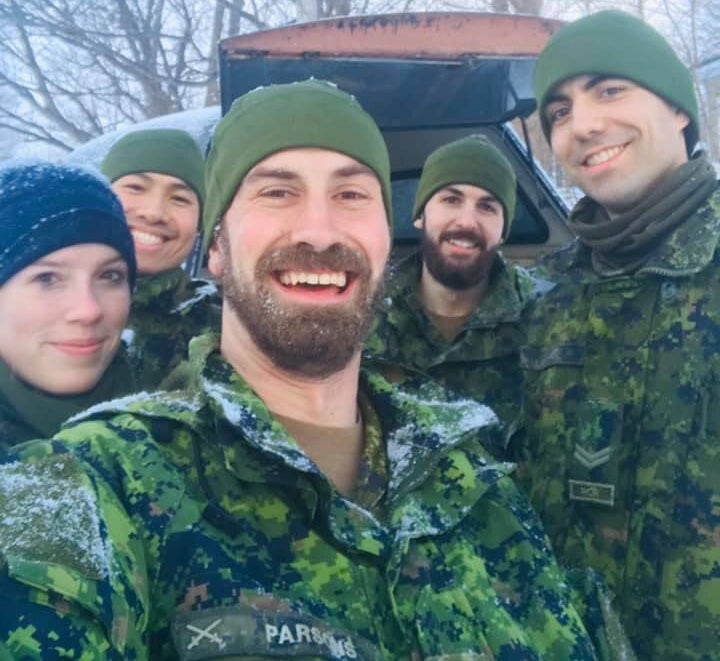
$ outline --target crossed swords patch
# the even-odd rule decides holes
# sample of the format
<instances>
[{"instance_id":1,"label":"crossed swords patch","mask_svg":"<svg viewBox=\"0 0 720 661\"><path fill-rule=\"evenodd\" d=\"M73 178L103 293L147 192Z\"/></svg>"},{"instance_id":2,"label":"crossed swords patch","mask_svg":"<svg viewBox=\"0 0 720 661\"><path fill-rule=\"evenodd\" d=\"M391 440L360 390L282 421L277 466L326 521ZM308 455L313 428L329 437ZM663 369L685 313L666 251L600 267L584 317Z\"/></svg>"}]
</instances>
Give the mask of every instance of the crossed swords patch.
<instances>
[{"instance_id":1,"label":"crossed swords patch","mask_svg":"<svg viewBox=\"0 0 720 661\"><path fill-rule=\"evenodd\" d=\"M221 636L213 631L215 628L221 624L223 618L218 618L206 627L204 629L190 624L185 625L187 630L194 634L191 640L187 646L187 649L190 650L196 647L205 639L212 643L216 643L218 650L222 650L226 647L226 643Z\"/></svg>"}]
</instances>

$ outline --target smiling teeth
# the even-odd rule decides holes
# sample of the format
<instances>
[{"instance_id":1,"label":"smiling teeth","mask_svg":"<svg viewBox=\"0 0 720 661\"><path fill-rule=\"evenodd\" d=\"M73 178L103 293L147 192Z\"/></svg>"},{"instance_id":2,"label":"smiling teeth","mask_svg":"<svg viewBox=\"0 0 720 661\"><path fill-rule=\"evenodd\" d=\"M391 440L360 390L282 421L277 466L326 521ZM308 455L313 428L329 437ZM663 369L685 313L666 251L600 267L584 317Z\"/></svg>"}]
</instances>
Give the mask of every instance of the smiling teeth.
<instances>
[{"instance_id":1,"label":"smiling teeth","mask_svg":"<svg viewBox=\"0 0 720 661\"><path fill-rule=\"evenodd\" d=\"M586 158L585 165L592 166L606 162L624 150L624 146L616 146L596 153Z\"/></svg>"},{"instance_id":2,"label":"smiling teeth","mask_svg":"<svg viewBox=\"0 0 720 661\"><path fill-rule=\"evenodd\" d=\"M475 247L476 243L469 239L450 239L449 242L454 245L464 248L471 248Z\"/></svg>"},{"instance_id":3,"label":"smiling teeth","mask_svg":"<svg viewBox=\"0 0 720 661\"><path fill-rule=\"evenodd\" d=\"M162 242L161 238L155 235L145 232L137 230L132 230L131 232L134 239L139 243L149 245L156 245Z\"/></svg>"},{"instance_id":4,"label":"smiling teeth","mask_svg":"<svg viewBox=\"0 0 720 661\"><path fill-rule=\"evenodd\" d=\"M341 288L346 286L347 279L346 274L342 272L330 273L312 273L287 271L281 273L279 278L282 284L287 285L295 285L299 284L316 285L324 286L333 285Z\"/></svg>"}]
</instances>

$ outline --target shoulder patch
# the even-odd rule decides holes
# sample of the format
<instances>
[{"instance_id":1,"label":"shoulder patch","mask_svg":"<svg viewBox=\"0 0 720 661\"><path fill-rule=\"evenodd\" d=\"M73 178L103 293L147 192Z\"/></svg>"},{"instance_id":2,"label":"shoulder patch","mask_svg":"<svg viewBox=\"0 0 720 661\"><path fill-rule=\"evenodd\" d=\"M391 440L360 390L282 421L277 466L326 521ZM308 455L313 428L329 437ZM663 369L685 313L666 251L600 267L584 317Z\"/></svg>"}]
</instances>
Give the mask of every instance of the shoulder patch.
<instances>
[{"instance_id":1,"label":"shoulder patch","mask_svg":"<svg viewBox=\"0 0 720 661\"><path fill-rule=\"evenodd\" d=\"M29 463L15 462L0 466L0 554L8 558L19 558L25 561L50 563L71 568L90 578L101 578L109 575L110 551L101 534L98 514L99 506L96 494L73 458L68 455L54 455Z\"/></svg>"}]
</instances>

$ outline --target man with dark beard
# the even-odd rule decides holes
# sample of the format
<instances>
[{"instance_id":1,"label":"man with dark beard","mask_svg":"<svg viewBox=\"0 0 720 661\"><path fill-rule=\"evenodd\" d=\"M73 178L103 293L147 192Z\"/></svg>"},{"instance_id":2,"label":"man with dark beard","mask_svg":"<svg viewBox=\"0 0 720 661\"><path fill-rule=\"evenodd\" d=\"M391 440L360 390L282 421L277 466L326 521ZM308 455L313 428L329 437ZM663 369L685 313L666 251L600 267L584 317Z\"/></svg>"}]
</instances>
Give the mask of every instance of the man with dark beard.
<instances>
[{"instance_id":1,"label":"man with dark beard","mask_svg":"<svg viewBox=\"0 0 720 661\"><path fill-rule=\"evenodd\" d=\"M258 89L239 99L217 127L208 159L204 239L209 248L209 269L225 284L221 336L202 336L193 341L183 390L110 403L66 427L53 441L32 443L0 465L0 658L208 659L221 658L386 659L454 658L595 659L595 654L537 521L509 477L510 464L493 462L481 444L495 423L491 411L478 403L448 399L441 388L427 385L427 398L395 388L377 374L360 372L360 349L380 288L390 245L389 158L379 129L353 98L324 82L310 81Z\"/></svg>"},{"instance_id":2,"label":"man with dark beard","mask_svg":"<svg viewBox=\"0 0 720 661\"><path fill-rule=\"evenodd\" d=\"M365 358L392 379L397 365L403 368L397 378L418 372L440 381L450 388L491 406L505 425L504 440L512 433L520 417L521 387L518 353L523 335L519 320L524 306L534 287L534 281L525 270L507 265L498 249L509 233L516 202L516 180L514 171L505 157L484 136L472 135L438 148L426 160L417 190L414 207L415 227L422 231L421 250L400 263L388 282L388 296L365 347Z\"/></svg>"}]
</instances>

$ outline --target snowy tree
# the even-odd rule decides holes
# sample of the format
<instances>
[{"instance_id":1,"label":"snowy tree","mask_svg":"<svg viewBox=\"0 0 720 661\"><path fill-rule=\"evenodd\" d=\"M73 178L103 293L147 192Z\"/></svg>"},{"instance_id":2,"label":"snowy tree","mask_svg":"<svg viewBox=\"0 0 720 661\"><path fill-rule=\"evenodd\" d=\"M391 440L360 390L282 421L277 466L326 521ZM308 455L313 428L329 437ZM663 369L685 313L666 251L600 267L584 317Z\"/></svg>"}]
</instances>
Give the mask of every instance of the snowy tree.
<instances>
[{"instance_id":1,"label":"snowy tree","mask_svg":"<svg viewBox=\"0 0 720 661\"><path fill-rule=\"evenodd\" d=\"M224 37L299 21L340 15L433 10L475 10L533 14L568 19L608 6L622 7L652 22L671 40L695 74L703 62L720 55L717 0L477 0L18 0L1 0L0 5L0 128L11 132L15 141L41 142L63 151L102 133L152 117L219 103L216 44ZM711 115L717 109L716 97L702 93L703 125L712 126ZM704 135L715 151L719 152L717 130L704 129Z\"/></svg>"}]
</instances>

